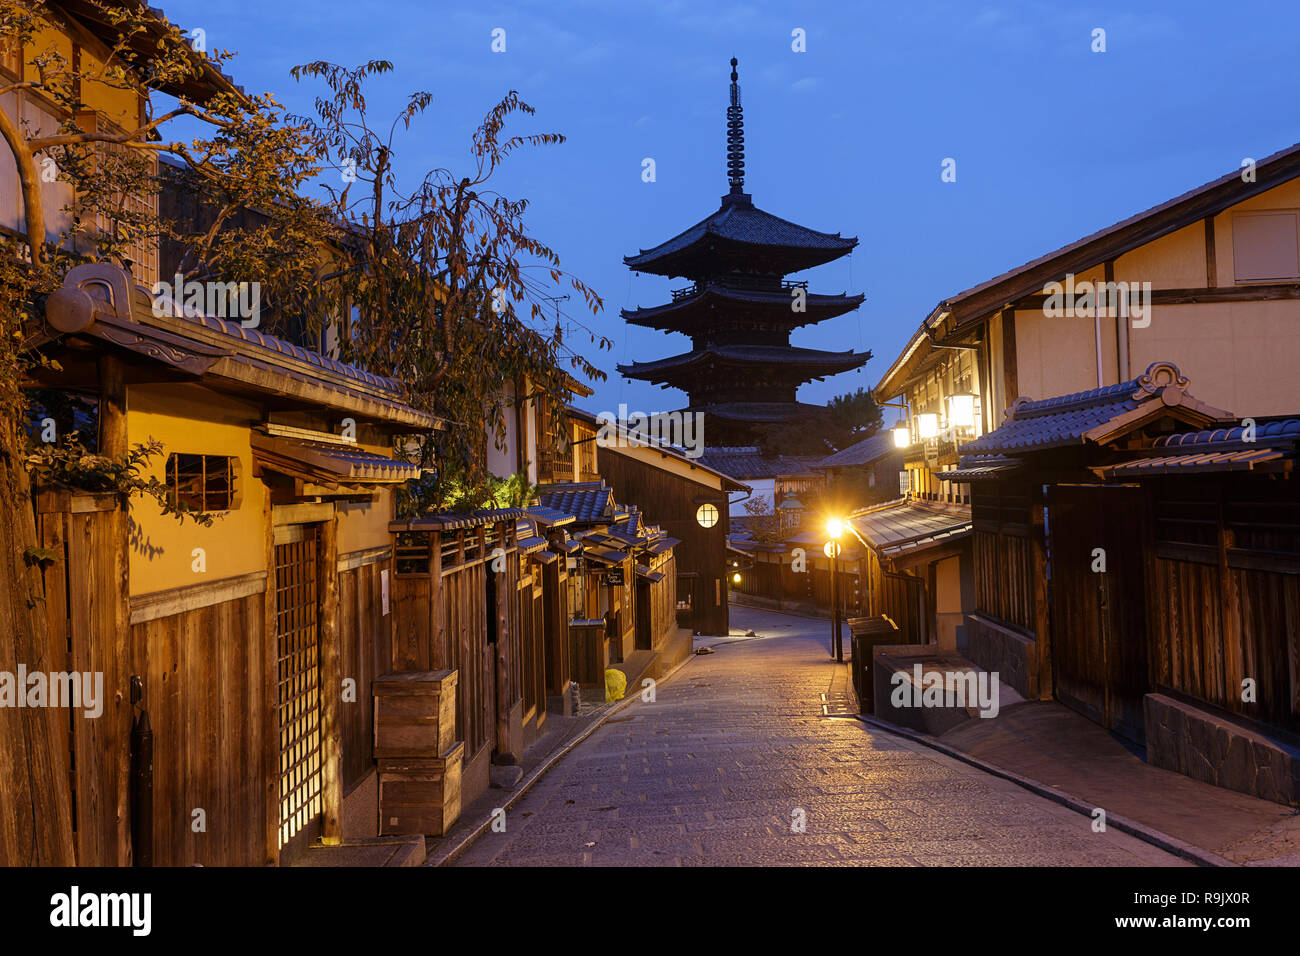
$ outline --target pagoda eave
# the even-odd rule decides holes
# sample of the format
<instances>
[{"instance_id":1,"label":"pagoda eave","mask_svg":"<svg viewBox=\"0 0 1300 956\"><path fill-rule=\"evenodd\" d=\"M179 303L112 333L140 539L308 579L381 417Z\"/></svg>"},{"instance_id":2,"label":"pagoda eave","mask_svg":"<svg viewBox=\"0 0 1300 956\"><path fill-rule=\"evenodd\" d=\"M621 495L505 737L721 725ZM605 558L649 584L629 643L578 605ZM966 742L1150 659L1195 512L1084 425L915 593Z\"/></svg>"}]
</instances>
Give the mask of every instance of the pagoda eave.
<instances>
[{"instance_id":1,"label":"pagoda eave","mask_svg":"<svg viewBox=\"0 0 1300 956\"><path fill-rule=\"evenodd\" d=\"M707 419L711 417L726 421L754 424L775 424L827 415L826 407L797 402L727 402L723 403L703 403L689 407L684 411L704 413L707 431Z\"/></svg>"},{"instance_id":2,"label":"pagoda eave","mask_svg":"<svg viewBox=\"0 0 1300 956\"><path fill-rule=\"evenodd\" d=\"M762 371L764 377L773 377L776 372L782 380L804 382L859 368L870 358L870 353L831 352L780 346L737 346L705 349L682 354L656 361L617 366L619 373L629 378L673 385L684 378L696 376L703 371L716 371L720 368L746 373Z\"/></svg>"},{"instance_id":3,"label":"pagoda eave","mask_svg":"<svg viewBox=\"0 0 1300 956\"><path fill-rule=\"evenodd\" d=\"M777 291L722 290L715 286L710 286L704 290L660 306L621 310L621 317L630 324L670 331L689 332L700 328L703 324L731 318L763 321L773 328L795 329L809 324L816 324L857 309L866 297L862 295L807 294L803 301L804 310L797 311L793 308L794 298L789 289Z\"/></svg>"}]
</instances>

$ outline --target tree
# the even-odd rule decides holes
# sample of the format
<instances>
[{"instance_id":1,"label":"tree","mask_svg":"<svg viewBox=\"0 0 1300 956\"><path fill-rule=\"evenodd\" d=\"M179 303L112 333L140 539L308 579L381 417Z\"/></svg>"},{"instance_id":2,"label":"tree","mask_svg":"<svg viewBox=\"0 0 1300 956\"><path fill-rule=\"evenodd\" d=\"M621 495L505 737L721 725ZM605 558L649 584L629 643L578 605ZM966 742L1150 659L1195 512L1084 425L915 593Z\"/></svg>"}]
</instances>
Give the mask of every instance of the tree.
<instances>
[{"instance_id":1,"label":"tree","mask_svg":"<svg viewBox=\"0 0 1300 956\"><path fill-rule=\"evenodd\" d=\"M873 434L882 425L882 412L869 391L859 388L854 392L836 396L828 402L825 411L790 422L768 425L759 432L758 441L765 456L789 455L824 456L843 449Z\"/></svg>"},{"instance_id":2,"label":"tree","mask_svg":"<svg viewBox=\"0 0 1300 956\"><path fill-rule=\"evenodd\" d=\"M63 272L82 257L127 259L130 248L161 233L162 226L146 207L132 201L155 186L154 160L164 154L243 205L287 202L312 169L303 134L286 124L273 97L244 95L223 79L219 66L230 54L195 52L177 28L147 8L85 0L86 12L111 29L114 40L99 64L70 63L53 44L41 47L39 37L60 32L59 20L44 0L0 0L0 37L21 43L28 63L23 80L0 84L0 96L39 94L66 115L55 130L37 131L0 110L0 135L15 163L24 204L26 247L7 241L0 251L0 461L0 670L15 673L18 665L44 661L48 640L40 566L45 559L38 544L30 499L23 377L31 362L51 363L21 346L40 323L44 296L57 286ZM0 708L0 787L5 809L0 825L0 865L67 865L75 863L58 713L51 708ZM131 469L140 462L131 448L101 448L86 470L78 449L68 447L64 456L45 461L43 474L68 479L88 475L125 495L148 490ZM149 95L144 118L127 130L87 92ZM51 182L71 192L68 229L50 238L41 198ZM167 132L181 119L195 120L206 134L171 140ZM180 92L173 107L155 113L151 93ZM182 91L199 88L212 94L201 103Z\"/></svg>"},{"instance_id":3,"label":"tree","mask_svg":"<svg viewBox=\"0 0 1300 956\"><path fill-rule=\"evenodd\" d=\"M459 175L441 167L406 189L396 174L394 139L399 129L408 130L433 101L431 92L415 92L382 134L367 112L366 82L393 69L388 61L376 60L352 69L320 61L293 67L294 78L323 80L329 94L315 99L315 116L298 118L311 131L316 149L341 171L339 184L324 180L330 213L346 235L336 268L327 277L361 317L344 346L345 358L409 382L415 404L448 420L452 426L419 443L413 458L436 477L409 490L401 505L412 512L469 498L489 498L485 430L504 440L507 393L525 389L552 413L549 431L558 432L567 395L564 365L600 380L605 374L569 347L562 322L542 332L549 320L542 308L549 288L565 283L594 315L603 304L581 280L562 271L557 253L526 231L527 199L510 200L493 189L493 180L503 162L522 147L563 144L561 134L505 135L505 124L513 115L532 116L535 111L512 90L490 110L471 138L469 170ZM602 350L613 343L568 320Z\"/></svg>"},{"instance_id":4,"label":"tree","mask_svg":"<svg viewBox=\"0 0 1300 956\"><path fill-rule=\"evenodd\" d=\"M750 535L754 540L762 542L779 542L785 540L781 532L779 517L774 511L771 498L765 495L758 495L744 501L744 508L747 514L746 525Z\"/></svg>"}]
</instances>

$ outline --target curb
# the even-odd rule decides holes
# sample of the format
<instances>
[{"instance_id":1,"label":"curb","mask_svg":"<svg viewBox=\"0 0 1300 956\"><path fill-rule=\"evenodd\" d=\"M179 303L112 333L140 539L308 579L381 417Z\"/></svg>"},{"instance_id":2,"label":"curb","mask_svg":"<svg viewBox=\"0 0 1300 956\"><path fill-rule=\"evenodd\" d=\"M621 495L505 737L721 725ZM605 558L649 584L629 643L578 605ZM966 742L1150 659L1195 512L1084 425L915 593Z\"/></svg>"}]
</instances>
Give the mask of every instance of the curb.
<instances>
[{"instance_id":1,"label":"curb","mask_svg":"<svg viewBox=\"0 0 1300 956\"><path fill-rule=\"evenodd\" d=\"M639 692L626 697L608 710L594 723L549 756L523 779L500 808L507 811L523 797L539 779L555 765L606 723L613 716L639 699ZM426 861L424 865L430 867L440 867L449 865L466 852L475 841L491 828L492 820L491 815L446 852L440 852ZM669 671L656 681L656 685L668 681L697 656L692 645L692 651Z\"/></svg>"},{"instance_id":2,"label":"curb","mask_svg":"<svg viewBox=\"0 0 1300 956\"><path fill-rule=\"evenodd\" d=\"M857 719L863 723L895 736L917 743L997 777L1001 778L1085 816L1091 818L1094 807L1076 796L986 762L941 743L936 738L914 732L868 715L858 715ZM1241 865L1216 854L1130 819L1107 812L1105 820L1107 825L1176 856L1206 867L1234 868Z\"/></svg>"}]
</instances>

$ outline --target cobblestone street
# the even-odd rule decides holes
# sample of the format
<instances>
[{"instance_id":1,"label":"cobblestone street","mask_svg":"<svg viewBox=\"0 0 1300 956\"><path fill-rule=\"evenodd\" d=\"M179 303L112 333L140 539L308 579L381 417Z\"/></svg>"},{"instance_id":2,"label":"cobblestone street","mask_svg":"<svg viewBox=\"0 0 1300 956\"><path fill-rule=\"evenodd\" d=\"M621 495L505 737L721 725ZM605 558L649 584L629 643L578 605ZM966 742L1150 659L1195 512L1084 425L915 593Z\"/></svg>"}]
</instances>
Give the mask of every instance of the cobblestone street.
<instances>
[{"instance_id":1,"label":"cobblestone street","mask_svg":"<svg viewBox=\"0 0 1300 956\"><path fill-rule=\"evenodd\" d=\"M732 633L753 630L758 637L699 639L697 645L714 645L714 654L696 656L658 689L655 702L633 702L558 763L508 813L505 832L485 832L456 865L1184 865L1184 861L1115 830L1094 834L1090 819L979 770L847 718L822 716L822 695L843 684L844 668L829 662L826 622L739 607L732 610Z\"/></svg>"}]
</instances>

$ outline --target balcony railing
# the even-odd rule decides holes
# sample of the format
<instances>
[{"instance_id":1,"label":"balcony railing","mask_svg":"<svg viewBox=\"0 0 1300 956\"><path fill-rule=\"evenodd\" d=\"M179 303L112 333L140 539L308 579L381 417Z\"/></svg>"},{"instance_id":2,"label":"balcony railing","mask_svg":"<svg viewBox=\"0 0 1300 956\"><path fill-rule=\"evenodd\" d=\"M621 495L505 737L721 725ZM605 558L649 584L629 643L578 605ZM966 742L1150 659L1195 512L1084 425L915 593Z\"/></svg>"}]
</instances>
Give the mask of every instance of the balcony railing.
<instances>
[{"instance_id":1,"label":"balcony railing","mask_svg":"<svg viewBox=\"0 0 1300 956\"><path fill-rule=\"evenodd\" d=\"M789 292L794 289L807 289L807 280L774 282L759 278L727 277L701 281L672 292L673 302L699 294L710 284L733 290L746 291Z\"/></svg>"}]
</instances>

